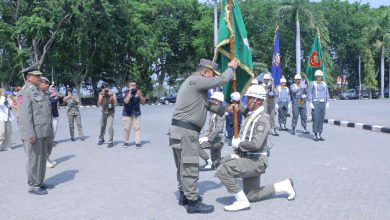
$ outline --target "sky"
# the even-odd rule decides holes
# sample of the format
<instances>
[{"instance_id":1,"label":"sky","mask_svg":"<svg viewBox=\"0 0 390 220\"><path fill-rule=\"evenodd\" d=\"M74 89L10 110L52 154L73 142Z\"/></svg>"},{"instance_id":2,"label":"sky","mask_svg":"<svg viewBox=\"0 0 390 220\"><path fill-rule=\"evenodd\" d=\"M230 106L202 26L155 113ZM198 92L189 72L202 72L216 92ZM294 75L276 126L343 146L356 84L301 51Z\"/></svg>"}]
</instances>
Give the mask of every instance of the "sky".
<instances>
[{"instance_id":1,"label":"sky","mask_svg":"<svg viewBox=\"0 0 390 220\"><path fill-rule=\"evenodd\" d=\"M369 3L371 7L377 8L382 5L385 6L390 6L390 0L370 0L372 1L366 0L347 0L351 3L356 2L361 2L363 4ZM199 2L210 2L215 0L199 0ZM311 0L309 1L315 2L319 2L322 0Z\"/></svg>"}]
</instances>

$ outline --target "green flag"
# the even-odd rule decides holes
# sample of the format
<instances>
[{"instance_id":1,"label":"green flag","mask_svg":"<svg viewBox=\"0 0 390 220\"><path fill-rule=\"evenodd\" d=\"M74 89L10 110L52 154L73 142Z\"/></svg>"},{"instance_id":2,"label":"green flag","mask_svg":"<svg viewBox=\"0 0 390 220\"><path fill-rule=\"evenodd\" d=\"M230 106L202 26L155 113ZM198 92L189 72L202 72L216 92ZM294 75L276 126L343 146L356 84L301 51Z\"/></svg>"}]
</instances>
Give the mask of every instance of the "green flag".
<instances>
[{"instance_id":1,"label":"green flag","mask_svg":"<svg viewBox=\"0 0 390 220\"><path fill-rule=\"evenodd\" d=\"M320 69L321 70L323 71L323 78L325 81L325 66L323 61L324 61L322 52L320 42L318 35L318 31L317 31L312 47L309 57L306 69L306 74L308 78L309 81L314 81L315 79L314 75L315 71Z\"/></svg>"},{"instance_id":2,"label":"green flag","mask_svg":"<svg viewBox=\"0 0 390 220\"><path fill-rule=\"evenodd\" d=\"M230 48L229 43L231 34L234 34L234 57L238 60L239 64L238 68L236 70L236 85L237 91L241 93L241 96L245 92L254 76L252 71L253 67L251 51L249 45L247 34L243 20L238 4L237 0L232 0L233 4L233 26L229 22L229 15L227 0L223 0L223 4L220 17L218 43L214 56L214 62L219 63L219 71L222 72L226 70L228 62L230 62ZM223 91L225 97L225 101L230 102L230 95L232 91L232 84L231 82L224 85Z\"/></svg>"}]
</instances>

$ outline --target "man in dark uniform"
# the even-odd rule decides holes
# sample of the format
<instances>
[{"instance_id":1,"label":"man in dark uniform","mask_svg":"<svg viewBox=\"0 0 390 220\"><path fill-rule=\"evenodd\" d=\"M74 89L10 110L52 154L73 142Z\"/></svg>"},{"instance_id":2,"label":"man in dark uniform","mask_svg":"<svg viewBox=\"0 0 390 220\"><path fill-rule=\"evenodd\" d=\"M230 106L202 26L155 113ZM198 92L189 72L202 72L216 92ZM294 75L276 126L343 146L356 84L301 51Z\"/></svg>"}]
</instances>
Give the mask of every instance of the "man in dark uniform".
<instances>
[{"instance_id":1,"label":"man in dark uniform","mask_svg":"<svg viewBox=\"0 0 390 220\"><path fill-rule=\"evenodd\" d=\"M187 213L208 213L213 212L214 206L201 203L202 199L198 194L197 189L197 184L199 177L199 151L200 147L199 138L199 134L205 123L207 115L207 110L214 112L221 116L226 112L222 106L217 107L209 102L207 93L208 89L223 85L231 80L238 63L236 60L230 62L226 71L221 76L215 76L217 73L218 64L205 59L201 59L196 71L183 82L178 92L175 110L173 114L172 124L169 131L169 145L172 147L177 171L177 175L178 187L180 192L179 205L188 205Z\"/></svg>"},{"instance_id":2,"label":"man in dark uniform","mask_svg":"<svg viewBox=\"0 0 390 220\"><path fill-rule=\"evenodd\" d=\"M38 88L40 81L41 73L38 66L33 66L23 71L26 82L22 89L19 92L17 100L18 104L19 127L21 139L22 139L27 159L27 166L26 164L28 180L29 193L39 195L43 195L47 194L47 189L53 187L48 185L44 184L44 180L46 167L47 155L48 140L52 134L51 111L47 102L42 95Z\"/></svg>"}]
</instances>

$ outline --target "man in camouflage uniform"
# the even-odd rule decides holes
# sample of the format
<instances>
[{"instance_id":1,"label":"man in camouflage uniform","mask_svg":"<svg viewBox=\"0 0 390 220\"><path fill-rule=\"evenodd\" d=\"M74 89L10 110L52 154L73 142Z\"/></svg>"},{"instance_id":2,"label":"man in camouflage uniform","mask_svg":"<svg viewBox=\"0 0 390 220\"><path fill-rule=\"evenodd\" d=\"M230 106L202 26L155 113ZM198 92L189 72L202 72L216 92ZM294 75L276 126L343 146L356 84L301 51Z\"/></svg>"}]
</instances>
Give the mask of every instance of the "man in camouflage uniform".
<instances>
[{"instance_id":1,"label":"man in camouflage uniform","mask_svg":"<svg viewBox=\"0 0 390 220\"><path fill-rule=\"evenodd\" d=\"M40 77L42 74L37 66L33 66L23 71L26 82L22 89L19 92L17 100L18 104L19 127L21 139L22 139L27 159L27 166L26 164L28 180L29 193L39 195L44 195L48 193L46 189L54 187L49 185L44 184L44 180L46 167L48 142L52 132L51 111L47 102L42 95L38 88Z\"/></svg>"},{"instance_id":2,"label":"man in camouflage uniform","mask_svg":"<svg viewBox=\"0 0 390 220\"><path fill-rule=\"evenodd\" d=\"M246 92L247 100L247 107L249 110L247 117L245 118L238 138L232 139L232 145L237 154L233 154L222 159L217 171L218 176L223 184L230 193L234 194L236 201L231 205L223 207L225 211L238 211L250 208L250 202L254 202L259 201L276 193L288 192L288 200L293 200L296 194L292 184L292 180L288 179L271 185L260 187L260 177L265 171L268 165L267 140L270 127L269 117L262 105L266 97L266 91L261 85L251 85ZM235 178L243 178L243 191Z\"/></svg>"},{"instance_id":3,"label":"man in camouflage uniform","mask_svg":"<svg viewBox=\"0 0 390 220\"><path fill-rule=\"evenodd\" d=\"M177 177L179 192L180 192L179 205L188 205L187 213L208 213L213 212L214 208L212 205L208 205L201 203L202 199L198 194L197 189L197 184L199 177L199 151L200 147L199 138L199 134L205 123L207 115L207 110L217 113L221 116L226 112L222 106L216 106L208 101L208 89L223 85L231 80L238 64L236 60L230 62L226 71L221 76L215 76L217 73L218 64L212 62L204 59L201 59L196 71L183 82L178 92L175 110L173 114L172 123L169 132L169 145L172 147L177 171Z\"/></svg>"}]
</instances>

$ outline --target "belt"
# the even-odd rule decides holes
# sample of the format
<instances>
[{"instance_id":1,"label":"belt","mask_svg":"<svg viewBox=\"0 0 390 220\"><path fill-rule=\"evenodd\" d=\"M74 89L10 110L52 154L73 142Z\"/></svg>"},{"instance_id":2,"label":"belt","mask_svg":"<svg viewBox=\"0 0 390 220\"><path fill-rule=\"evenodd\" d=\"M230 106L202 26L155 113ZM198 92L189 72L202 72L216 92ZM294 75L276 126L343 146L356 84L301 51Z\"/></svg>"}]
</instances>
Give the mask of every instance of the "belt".
<instances>
[{"instance_id":1,"label":"belt","mask_svg":"<svg viewBox=\"0 0 390 220\"><path fill-rule=\"evenodd\" d=\"M325 102L325 99L314 99L313 101L317 102L321 102L321 103Z\"/></svg>"},{"instance_id":2,"label":"belt","mask_svg":"<svg viewBox=\"0 0 390 220\"><path fill-rule=\"evenodd\" d=\"M201 131L201 128L198 127L190 123L175 119L172 119L172 123L171 123L172 125L187 129L199 132Z\"/></svg>"},{"instance_id":3,"label":"belt","mask_svg":"<svg viewBox=\"0 0 390 220\"><path fill-rule=\"evenodd\" d=\"M253 158L257 159L261 156L268 156L268 153L266 152L242 152L241 155L243 157L249 158Z\"/></svg>"}]
</instances>

